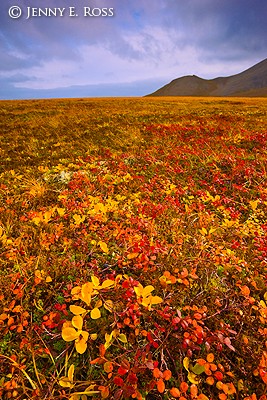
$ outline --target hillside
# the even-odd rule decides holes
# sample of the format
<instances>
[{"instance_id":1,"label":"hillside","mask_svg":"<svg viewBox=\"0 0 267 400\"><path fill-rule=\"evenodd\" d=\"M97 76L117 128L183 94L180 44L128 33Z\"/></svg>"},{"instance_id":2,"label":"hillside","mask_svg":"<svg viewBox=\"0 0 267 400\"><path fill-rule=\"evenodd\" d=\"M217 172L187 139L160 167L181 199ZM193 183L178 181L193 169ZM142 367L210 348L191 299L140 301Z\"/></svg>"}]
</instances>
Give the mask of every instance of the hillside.
<instances>
[{"instance_id":1,"label":"hillside","mask_svg":"<svg viewBox=\"0 0 267 400\"><path fill-rule=\"evenodd\" d=\"M208 80L199 77L195 75L184 76L176 79L149 95L150 96L241 96L256 97L267 96L267 58L252 67L238 74L227 77L220 77Z\"/></svg>"}]
</instances>

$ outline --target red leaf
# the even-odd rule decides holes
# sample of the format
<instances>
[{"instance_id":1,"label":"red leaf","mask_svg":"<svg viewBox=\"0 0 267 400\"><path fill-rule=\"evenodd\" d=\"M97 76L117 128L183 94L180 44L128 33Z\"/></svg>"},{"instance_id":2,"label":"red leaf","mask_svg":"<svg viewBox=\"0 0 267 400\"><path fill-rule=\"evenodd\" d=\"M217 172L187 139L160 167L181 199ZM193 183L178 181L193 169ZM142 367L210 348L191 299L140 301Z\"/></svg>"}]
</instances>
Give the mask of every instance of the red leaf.
<instances>
[{"instance_id":1,"label":"red leaf","mask_svg":"<svg viewBox=\"0 0 267 400\"><path fill-rule=\"evenodd\" d=\"M124 382L122 378L118 376L115 376L113 380L114 384L116 384L118 386L123 386Z\"/></svg>"},{"instance_id":2,"label":"red leaf","mask_svg":"<svg viewBox=\"0 0 267 400\"><path fill-rule=\"evenodd\" d=\"M126 374L128 371L128 369L126 369L121 366L120 366L118 370L118 374L122 376Z\"/></svg>"},{"instance_id":3,"label":"red leaf","mask_svg":"<svg viewBox=\"0 0 267 400\"><path fill-rule=\"evenodd\" d=\"M214 377L219 381L221 381L223 379L223 375L220 371L216 371L214 374Z\"/></svg>"}]
</instances>

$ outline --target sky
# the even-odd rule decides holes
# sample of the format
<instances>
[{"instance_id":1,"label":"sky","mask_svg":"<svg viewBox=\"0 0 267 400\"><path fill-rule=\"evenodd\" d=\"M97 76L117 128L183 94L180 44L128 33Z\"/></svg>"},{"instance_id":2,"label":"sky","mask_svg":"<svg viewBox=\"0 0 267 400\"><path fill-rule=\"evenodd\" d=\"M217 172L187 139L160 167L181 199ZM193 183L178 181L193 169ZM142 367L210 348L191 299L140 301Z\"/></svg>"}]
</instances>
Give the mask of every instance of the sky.
<instances>
[{"instance_id":1,"label":"sky","mask_svg":"<svg viewBox=\"0 0 267 400\"><path fill-rule=\"evenodd\" d=\"M0 99L16 99L66 97L87 97L142 96L152 92L174 79L186 75L197 75L203 78L210 79L220 76L229 76L240 72L267 58L267 0L1 0L0 5Z\"/></svg>"}]
</instances>

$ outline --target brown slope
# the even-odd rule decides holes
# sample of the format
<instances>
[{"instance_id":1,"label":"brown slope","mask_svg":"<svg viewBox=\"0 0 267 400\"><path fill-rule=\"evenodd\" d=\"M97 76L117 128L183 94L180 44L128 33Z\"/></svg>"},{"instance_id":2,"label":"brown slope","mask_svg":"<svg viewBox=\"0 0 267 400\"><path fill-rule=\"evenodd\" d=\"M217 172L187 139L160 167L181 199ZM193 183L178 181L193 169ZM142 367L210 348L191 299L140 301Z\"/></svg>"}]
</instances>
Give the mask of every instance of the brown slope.
<instances>
[{"instance_id":1,"label":"brown slope","mask_svg":"<svg viewBox=\"0 0 267 400\"><path fill-rule=\"evenodd\" d=\"M238 74L227 77L219 77L211 80L203 79L195 75L182 77L174 80L148 96L248 96L252 97L265 96L267 95L267 58L252 67Z\"/></svg>"}]
</instances>

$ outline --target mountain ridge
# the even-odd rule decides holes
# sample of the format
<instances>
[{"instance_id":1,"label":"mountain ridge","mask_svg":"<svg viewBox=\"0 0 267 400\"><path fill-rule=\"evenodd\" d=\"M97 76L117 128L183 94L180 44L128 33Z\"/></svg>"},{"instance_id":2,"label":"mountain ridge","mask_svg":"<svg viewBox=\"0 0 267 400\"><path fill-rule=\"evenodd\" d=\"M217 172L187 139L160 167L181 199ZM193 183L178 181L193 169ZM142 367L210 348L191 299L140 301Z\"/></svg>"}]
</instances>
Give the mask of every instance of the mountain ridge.
<instances>
[{"instance_id":1,"label":"mountain ridge","mask_svg":"<svg viewBox=\"0 0 267 400\"><path fill-rule=\"evenodd\" d=\"M267 96L267 58L237 74L229 76L210 79L205 79L195 75L188 75L175 79L147 96L199 96L222 97L233 96L240 97L238 96L251 97L263 97Z\"/></svg>"}]
</instances>

